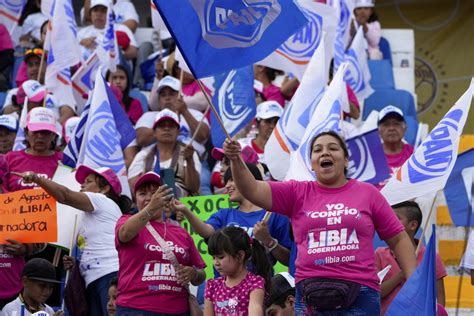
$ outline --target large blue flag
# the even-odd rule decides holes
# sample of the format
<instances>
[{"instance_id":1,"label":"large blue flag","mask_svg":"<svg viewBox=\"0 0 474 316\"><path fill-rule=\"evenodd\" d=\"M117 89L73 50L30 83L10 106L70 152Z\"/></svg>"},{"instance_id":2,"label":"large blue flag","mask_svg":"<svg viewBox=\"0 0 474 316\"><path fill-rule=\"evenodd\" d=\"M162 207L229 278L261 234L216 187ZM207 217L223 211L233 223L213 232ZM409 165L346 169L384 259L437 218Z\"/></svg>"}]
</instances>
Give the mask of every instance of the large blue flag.
<instances>
[{"instance_id":1,"label":"large blue flag","mask_svg":"<svg viewBox=\"0 0 474 316\"><path fill-rule=\"evenodd\" d=\"M231 71L214 77L215 81L215 91L213 99L213 103L216 107L217 112L230 136L234 136L254 118L256 114L255 94L253 88L253 70L251 65L243 68ZM226 136L212 111L211 118L211 135L214 147L222 147L224 141Z\"/></svg>"},{"instance_id":2,"label":"large blue flag","mask_svg":"<svg viewBox=\"0 0 474 316\"><path fill-rule=\"evenodd\" d=\"M378 130L376 129L346 140L346 142L349 152L349 161L348 176L361 181L377 184L389 178L390 176L390 171L384 153Z\"/></svg>"},{"instance_id":3,"label":"large blue flag","mask_svg":"<svg viewBox=\"0 0 474 316\"><path fill-rule=\"evenodd\" d=\"M155 5L177 44L190 69L196 78L201 78L221 73L252 64L262 59L271 53L289 37L308 22L303 14L293 1L270 0L262 1L250 1L236 0L232 1L220 0L183 0L178 2L166 0L154 0Z\"/></svg>"},{"instance_id":4,"label":"large blue flag","mask_svg":"<svg viewBox=\"0 0 474 316\"><path fill-rule=\"evenodd\" d=\"M433 225L432 232L429 242L422 261L410 278L406 282L395 298L389 306L385 314L387 316L411 315L422 316L428 316L436 315L436 229L435 225Z\"/></svg>"},{"instance_id":5,"label":"large blue flag","mask_svg":"<svg viewBox=\"0 0 474 316\"><path fill-rule=\"evenodd\" d=\"M444 191L448 208L453 222L457 226L474 226L474 205L473 201L474 191L474 148L459 155L452 171L447 181Z\"/></svg>"}]
</instances>

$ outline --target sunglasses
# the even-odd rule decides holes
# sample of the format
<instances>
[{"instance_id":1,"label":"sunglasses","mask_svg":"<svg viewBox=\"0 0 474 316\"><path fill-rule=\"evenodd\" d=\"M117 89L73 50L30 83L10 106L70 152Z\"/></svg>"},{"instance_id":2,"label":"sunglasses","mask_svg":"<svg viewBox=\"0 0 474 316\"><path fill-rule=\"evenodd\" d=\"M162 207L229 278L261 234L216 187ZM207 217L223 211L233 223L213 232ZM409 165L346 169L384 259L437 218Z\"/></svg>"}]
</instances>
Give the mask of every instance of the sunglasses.
<instances>
[{"instance_id":1,"label":"sunglasses","mask_svg":"<svg viewBox=\"0 0 474 316\"><path fill-rule=\"evenodd\" d=\"M41 55L43 55L44 52L43 49L39 48L32 48L34 49L30 49L26 50L25 55L26 56L30 54Z\"/></svg>"}]
</instances>

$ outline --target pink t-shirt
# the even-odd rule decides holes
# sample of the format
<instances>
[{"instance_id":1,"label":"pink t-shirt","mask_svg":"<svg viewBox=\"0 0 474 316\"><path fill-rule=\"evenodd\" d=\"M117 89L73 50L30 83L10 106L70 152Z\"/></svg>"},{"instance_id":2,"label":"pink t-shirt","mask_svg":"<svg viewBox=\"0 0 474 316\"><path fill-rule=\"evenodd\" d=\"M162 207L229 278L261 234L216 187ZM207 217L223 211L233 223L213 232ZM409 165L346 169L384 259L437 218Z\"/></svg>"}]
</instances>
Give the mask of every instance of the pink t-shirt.
<instances>
[{"instance_id":1,"label":"pink t-shirt","mask_svg":"<svg viewBox=\"0 0 474 316\"><path fill-rule=\"evenodd\" d=\"M21 277L21 273L25 264L25 260L24 256L14 256L7 252L3 245L0 245L0 299L10 298L16 295L21 291L22 287Z\"/></svg>"},{"instance_id":2,"label":"pink t-shirt","mask_svg":"<svg viewBox=\"0 0 474 316\"><path fill-rule=\"evenodd\" d=\"M388 273L385 275L384 282L392 278L400 272L401 270L394 256L388 247L381 247L376 249L375 256L376 256L375 261L377 271L379 271L390 265L392 266ZM405 282L403 281L396 287L385 297L381 299L381 315L384 315L388 307L393 300L401 289ZM446 270L438 253L436 253L436 280L444 278L447 274ZM423 258L426 248L422 245L418 254L417 259L417 265L419 265Z\"/></svg>"},{"instance_id":3,"label":"pink t-shirt","mask_svg":"<svg viewBox=\"0 0 474 316\"><path fill-rule=\"evenodd\" d=\"M132 99L129 110L128 110L127 114L132 124L136 124L136 123L138 120L143 114L144 113L140 101L134 98L132 98Z\"/></svg>"},{"instance_id":4,"label":"pink t-shirt","mask_svg":"<svg viewBox=\"0 0 474 316\"><path fill-rule=\"evenodd\" d=\"M185 288L178 284L174 268L168 259L166 259L158 243L146 228L142 229L136 237L127 243L121 243L118 239L118 231L131 215L124 215L117 221L115 242L119 257L118 290L117 305L130 308L157 313L174 314L184 313L188 311L188 293ZM152 225L173 251L179 262L185 266L193 266L199 269L205 268L205 264L200 255L190 235L182 228L176 225L159 223L152 221Z\"/></svg>"},{"instance_id":5,"label":"pink t-shirt","mask_svg":"<svg viewBox=\"0 0 474 316\"><path fill-rule=\"evenodd\" d=\"M411 144L404 143L402 150L399 154L385 154L389 168L391 169L391 173L393 174L395 170L393 169L401 167L406 160L411 156L414 150L414 148Z\"/></svg>"},{"instance_id":6,"label":"pink t-shirt","mask_svg":"<svg viewBox=\"0 0 474 316\"><path fill-rule=\"evenodd\" d=\"M225 277L220 277L216 279L211 279L207 281L204 297L213 303L214 315L219 316L223 315L230 316L244 316L248 315L248 310L250 299L250 293L256 289L265 289L265 282L263 278L248 271L245 277L238 285L229 288L225 283Z\"/></svg>"},{"instance_id":7,"label":"pink t-shirt","mask_svg":"<svg viewBox=\"0 0 474 316\"><path fill-rule=\"evenodd\" d=\"M283 108L285 105L285 99L280 90L280 88L272 84L269 85L265 87L264 86L262 93L263 95L267 101L272 100L278 102Z\"/></svg>"},{"instance_id":8,"label":"pink t-shirt","mask_svg":"<svg viewBox=\"0 0 474 316\"><path fill-rule=\"evenodd\" d=\"M8 50L9 49L13 49L13 42L10 35L9 31L7 29L4 24L0 23L0 51Z\"/></svg>"},{"instance_id":9,"label":"pink t-shirt","mask_svg":"<svg viewBox=\"0 0 474 316\"><path fill-rule=\"evenodd\" d=\"M5 156L10 171L13 171L21 173L29 171L35 172L40 176L50 179L53 177L58 166L58 162L63 158L63 152L56 152L52 155L48 156L39 156L28 154L24 151L16 151L8 152ZM3 185L5 191L11 192L26 189L31 189L39 186L35 183L25 184L21 178L8 172Z\"/></svg>"},{"instance_id":10,"label":"pink t-shirt","mask_svg":"<svg viewBox=\"0 0 474 316\"><path fill-rule=\"evenodd\" d=\"M317 277L342 279L358 283L379 290L379 286L374 261L373 237L376 230L383 241L391 238L404 230L404 228L383 196L370 184L351 179L344 186L337 188L324 188L315 181L306 181L270 182L272 197L272 211L288 216L291 220L298 253L296 261L296 282L309 278Z\"/></svg>"}]
</instances>

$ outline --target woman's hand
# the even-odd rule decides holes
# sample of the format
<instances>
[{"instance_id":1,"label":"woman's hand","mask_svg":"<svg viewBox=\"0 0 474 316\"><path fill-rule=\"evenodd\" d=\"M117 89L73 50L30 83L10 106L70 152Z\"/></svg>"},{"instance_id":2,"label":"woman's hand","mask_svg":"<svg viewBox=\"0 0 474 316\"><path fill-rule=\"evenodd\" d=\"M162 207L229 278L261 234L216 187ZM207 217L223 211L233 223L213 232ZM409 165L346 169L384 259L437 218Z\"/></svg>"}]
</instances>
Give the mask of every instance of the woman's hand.
<instances>
[{"instance_id":1,"label":"woman's hand","mask_svg":"<svg viewBox=\"0 0 474 316\"><path fill-rule=\"evenodd\" d=\"M266 248L268 244L272 242L272 237L269 231L268 224L264 221L258 221L254 226L254 227L253 233L255 238L256 239L262 243Z\"/></svg>"},{"instance_id":2,"label":"woman's hand","mask_svg":"<svg viewBox=\"0 0 474 316\"><path fill-rule=\"evenodd\" d=\"M234 140L231 140L227 138L224 143L224 153L227 158L232 161L236 161L239 160L241 153L241 148L240 143Z\"/></svg>"},{"instance_id":3,"label":"woman's hand","mask_svg":"<svg viewBox=\"0 0 474 316\"><path fill-rule=\"evenodd\" d=\"M179 269L175 272L177 272L177 283L183 286L190 282L192 282L196 279L197 275L197 271L194 267L188 266L184 266L180 265Z\"/></svg>"},{"instance_id":4,"label":"woman's hand","mask_svg":"<svg viewBox=\"0 0 474 316\"><path fill-rule=\"evenodd\" d=\"M36 183L39 181L40 177L35 173L30 171L22 173L11 171L10 173L17 176L22 178L25 183Z\"/></svg>"},{"instance_id":5,"label":"woman's hand","mask_svg":"<svg viewBox=\"0 0 474 316\"><path fill-rule=\"evenodd\" d=\"M14 256L21 256L26 255L27 251L27 249L26 245L15 240L11 239L7 239L6 241L10 243L9 244L5 244L4 246L8 253Z\"/></svg>"},{"instance_id":6,"label":"woman's hand","mask_svg":"<svg viewBox=\"0 0 474 316\"><path fill-rule=\"evenodd\" d=\"M81 40L79 44L89 49L95 49L95 48L97 45L95 41L96 37L94 36L86 38L85 38Z\"/></svg>"},{"instance_id":7,"label":"woman's hand","mask_svg":"<svg viewBox=\"0 0 474 316\"><path fill-rule=\"evenodd\" d=\"M181 151L181 155L182 155L184 160L189 161L193 159L193 155L195 151L194 150L193 146L190 144L191 145L186 145Z\"/></svg>"},{"instance_id":8,"label":"woman's hand","mask_svg":"<svg viewBox=\"0 0 474 316\"><path fill-rule=\"evenodd\" d=\"M64 256L63 259L63 265L66 271L67 270L71 270L73 267L75 263L75 261L74 257L70 256Z\"/></svg>"},{"instance_id":9,"label":"woman's hand","mask_svg":"<svg viewBox=\"0 0 474 316\"><path fill-rule=\"evenodd\" d=\"M170 204L171 208L172 211L176 213L181 212L179 213L184 213L191 212L188 207L187 207L181 202L177 199L173 199Z\"/></svg>"},{"instance_id":10,"label":"woman's hand","mask_svg":"<svg viewBox=\"0 0 474 316\"><path fill-rule=\"evenodd\" d=\"M157 189L157 190L153 195L150 201L146 207L145 206L146 213L151 215L153 217L158 211L162 211L164 207L168 205L171 201L173 197L172 190L173 189L169 188L166 184L161 186Z\"/></svg>"}]
</instances>

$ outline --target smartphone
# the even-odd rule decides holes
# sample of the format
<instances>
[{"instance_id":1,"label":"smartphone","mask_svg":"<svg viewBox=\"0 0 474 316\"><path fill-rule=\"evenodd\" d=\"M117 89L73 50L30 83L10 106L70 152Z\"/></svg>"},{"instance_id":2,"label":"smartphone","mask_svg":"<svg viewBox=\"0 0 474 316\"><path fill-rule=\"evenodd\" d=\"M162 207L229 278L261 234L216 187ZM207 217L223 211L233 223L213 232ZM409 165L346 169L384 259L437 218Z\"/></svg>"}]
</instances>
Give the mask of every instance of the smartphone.
<instances>
[{"instance_id":1,"label":"smartphone","mask_svg":"<svg viewBox=\"0 0 474 316\"><path fill-rule=\"evenodd\" d=\"M167 184L165 185L169 186L167 187L172 189L172 194L173 194L175 198L177 193L176 191L175 178L175 173L174 169L170 168L165 168L167 169L161 169L160 171L161 185Z\"/></svg>"}]
</instances>

